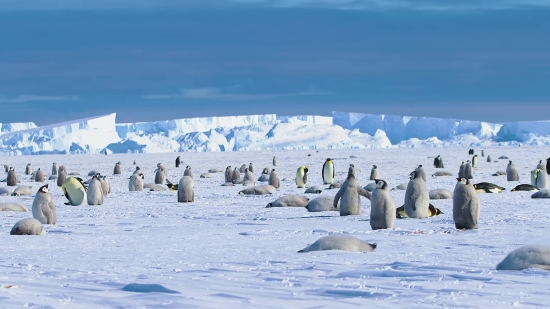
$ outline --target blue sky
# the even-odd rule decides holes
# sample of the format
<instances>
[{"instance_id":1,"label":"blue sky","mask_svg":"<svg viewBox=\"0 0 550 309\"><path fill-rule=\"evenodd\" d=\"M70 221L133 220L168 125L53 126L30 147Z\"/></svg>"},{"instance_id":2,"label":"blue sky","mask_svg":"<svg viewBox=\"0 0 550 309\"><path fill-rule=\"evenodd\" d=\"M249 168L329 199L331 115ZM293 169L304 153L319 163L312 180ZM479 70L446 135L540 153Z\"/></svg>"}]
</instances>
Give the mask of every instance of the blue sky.
<instances>
[{"instance_id":1,"label":"blue sky","mask_svg":"<svg viewBox=\"0 0 550 309\"><path fill-rule=\"evenodd\" d=\"M307 114L330 115L332 110L358 112L456 118L491 121L495 122L550 119L550 1L534 1L356 0L186 0L131 1L117 0L0 1L0 122L29 121L44 124L115 112L119 122L148 121L190 117L272 113L284 115Z\"/></svg>"}]
</instances>

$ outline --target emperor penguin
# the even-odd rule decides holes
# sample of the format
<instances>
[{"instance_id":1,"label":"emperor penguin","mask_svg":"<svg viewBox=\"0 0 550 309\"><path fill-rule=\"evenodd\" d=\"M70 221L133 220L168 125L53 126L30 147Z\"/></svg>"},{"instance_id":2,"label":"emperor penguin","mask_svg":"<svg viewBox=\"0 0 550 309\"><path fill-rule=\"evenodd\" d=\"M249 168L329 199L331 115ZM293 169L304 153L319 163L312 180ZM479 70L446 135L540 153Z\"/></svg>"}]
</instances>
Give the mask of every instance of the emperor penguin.
<instances>
[{"instance_id":1,"label":"emperor penguin","mask_svg":"<svg viewBox=\"0 0 550 309\"><path fill-rule=\"evenodd\" d=\"M140 173L136 173L131 176L129 182L129 191L142 191L143 189L143 183L144 177L143 173L139 172Z\"/></svg>"},{"instance_id":2,"label":"emperor penguin","mask_svg":"<svg viewBox=\"0 0 550 309\"><path fill-rule=\"evenodd\" d=\"M236 168L234 169L229 182L235 183L236 184L240 182L241 175L238 169Z\"/></svg>"},{"instance_id":3,"label":"emperor penguin","mask_svg":"<svg viewBox=\"0 0 550 309\"><path fill-rule=\"evenodd\" d=\"M425 218L429 217L429 193L426 187L425 183L418 172L414 171L410 174L410 180L407 186L405 194L404 205L405 212L409 218Z\"/></svg>"},{"instance_id":4,"label":"emperor penguin","mask_svg":"<svg viewBox=\"0 0 550 309\"><path fill-rule=\"evenodd\" d=\"M457 178L458 181L453 192L453 217L456 229L477 229L480 213L480 201L475 189L467 178Z\"/></svg>"},{"instance_id":5,"label":"emperor penguin","mask_svg":"<svg viewBox=\"0 0 550 309\"><path fill-rule=\"evenodd\" d=\"M83 204L86 199L87 201L87 196L86 189L81 179L74 177L69 177L63 182L62 186L62 190L65 196L68 200L68 203L64 203L67 205L78 206Z\"/></svg>"},{"instance_id":6,"label":"emperor penguin","mask_svg":"<svg viewBox=\"0 0 550 309\"><path fill-rule=\"evenodd\" d=\"M496 270L522 270L532 268L536 268L546 270L550 270L550 247L537 245L527 245L516 249L511 252L496 266Z\"/></svg>"},{"instance_id":7,"label":"emperor penguin","mask_svg":"<svg viewBox=\"0 0 550 309\"><path fill-rule=\"evenodd\" d=\"M9 172L9 168L11 168L7 165L4 165L5 171L5 173L8 173Z\"/></svg>"},{"instance_id":8,"label":"emperor penguin","mask_svg":"<svg viewBox=\"0 0 550 309\"><path fill-rule=\"evenodd\" d=\"M35 182L44 182L44 176L43 172L39 167L38 169L35 173L35 179L34 177Z\"/></svg>"},{"instance_id":9,"label":"emperor penguin","mask_svg":"<svg viewBox=\"0 0 550 309\"><path fill-rule=\"evenodd\" d=\"M426 182L427 179L426 174L422 166L423 165L419 165L415 170L417 174L419 174L423 181Z\"/></svg>"},{"instance_id":10,"label":"emperor penguin","mask_svg":"<svg viewBox=\"0 0 550 309\"><path fill-rule=\"evenodd\" d=\"M485 153L483 149L481 152L481 156L484 157L485 157Z\"/></svg>"},{"instance_id":11,"label":"emperor penguin","mask_svg":"<svg viewBox=\"0 0 550 309\"><path fill-rule=\"evenodd\" d=\"M546 170L546 163L543 163L543 159L542 161L541 159L537 165L537 169Z\"/></svg>"},{"instance_id":12,"label":"emperor penguin","mask_svg":"<svg viewBox=\"0 0 550 309\"><path fill-rule=\"evenodd\" d=\"M34 218L26 218L16 222L16 223L10 231L10 235L45 235L46 233L43 227L41 222Z\"/></svg>"},{"instance_id":13,"label":"emperor penguin","mask_svg":"<svg viewBox=\"0 0 550 309\"><path fill-rule=\"evenodd\" d=\"M518 172L516 168L511 160L509 160L509 165L508 163L506 171L507 175L507 181L519 181L519 177Z\"/></svg>"},{"instance_id":14,"label":"emperor penguin","mask_svg":"<svg viewBox=\"0 0 550 309\"><path fill-rule=\"evenodd\" d=\"M464 168L463 173L463 177L469 179L473 179L474 177L474 170L470 161L468 160L465 165Z\"/></svg>"},{"instance_id":15,"label":"emperor penguin","mask_svg":"<svg viewBox=\"0 0 550 309\"><path fill-rule=\"evenodd\" d=\"M181 162L180 161L180 156L177 156L176 160L175 161L175 167L178 168L179 168Z\"/></svg>"},{"instance_id":16,"label":"emperor penguin","mask_svg":"<svg viewBox=\"0 0 550 309\"><path fill-rule=\"evenodd\" d=\"M377 186L371 194L371 200L370 225L373 230L393 228L396 215L396 208L395 203L389 191L387 183L383 180L376 179L375 181Z\"/></svg>"},{"instance_id":17,"label":"emperor penguin","mask_svg":"<svg viewBox=\"0 0 550 309\"><path fill-rule=\"evenodd\" d=\"M277 165L277 161L275 156L273 156L273 163L272 161L274 167L275 166Z\"/></svg>"},{"instance_id":18,"label":"emperor penguin","mask_svg":"<svg viewBox=\"0 0 550 309\"><path fill-rule=\"evenodd\" d=\"M134 158L133 165L137 165L137 160L135 159Z\"/></svg>"},{"instance_id":19,"label":"emperor penguin","mask_svg":"<svg viewBox=\"0 0 550 309\"><path fill-rule=\"evenodd\" d=\"M475 154L472 158L472 167L475 169L477 166L478 160L478 156L476 155Z\"/></svg>"},{"instance_id":20,"label":"emperor penguin","mask_svg":"<svg viewBox=\"0 0 550 309\"><path fill-rule=\"evenodd\" d=\"M25 171L25 175L31 175L33 172L32 167L30 163L29 162L26 166Z\"/></svg>"},{"instance_id":21,"label":"emperor penguin","mask_svg":"<svg viewBox=\"0 0 550 309\"><path fill-rule=\"evenodd\" d=\"M193 172L190 166L186 166L186 169L184 171L184 176L188 176L192 178L194 178Z\"/></svg>"},{"instance_id":22,"label":"emperor penguin","mask_svg":"<svg viewBox=\"0 0 550 309\"><path fill-rule=\"evenodd\" d=\"M490 155L488 155L487 158L487 162L492 162L492 159Z\"/></svg>"},{"instance_id":23,"label":"emperor penguin","mask_svg":"<svg viewBox=\"0 0 550 309\"><path fill-rule=\"evenodd\" d=\"M58 173L58 168L57 163L54 162L52 166L52 175L57 175Z\"/></svg>"},{"instance_id":24,"label":"emperor penguin","mask_svg":"<svg viewBox=\"0 0 550 309\"><path fill-rule=\"evenodd\" d=\"M312 244L303 249L298 251L298 253L302 253L314 251L327 250L335 250L365 252L373 252L377 245L368 243L352 236L346 235L331 235L320 238Z\"/></svg>"},{"instance_id":25,"label":"emperor penguin","mask_svg":"<svg viewBox=\"0 0 550 309\"><path fill-rule=\"evenodd\" d=\"M532 186L536 186L537 170L537 169L531 171L531 184Z\"/></svg>"},{"instance_id":26,"label":"emperor penguin","mask_svg":"<svg viewBox=\"0 0 550 309\"><path fill-rule=\"evenodd\" d=\"M334 180L334 172L335 174L333 161L331 158L327 158L324 164L323 163L322 174L323 183L326 184L332 184Z\"/></svg>"},{"instance_id":27,"label":"emperor penguin","mask_svg":"<svg viewBox=\"0 0 550 309\"><path fill-rule=\"evenodd\" d=\"M16 186L17 184L17 177L14 169L12 168L14 167L10 167L8 172L7 179L7 186Z\"/></svg>"},{"instance_id":28,"label":"emperor penguin","mask_svg":"<svg viewBox=\"0 0 550 309\"><path fill-rule=\"evenodd\" d=\"M444 164L442 159L440 155L439 155L435 158L434 159L434 168L444 168Z\"/></svg>"},{"instance_id":29,"label":"emperor penguin","mask_svg":"<svg viewBox=\"0 0 550 309\"><path fill-rule=\"evenodd\" d=\"M109 192L110 194L110 183L106 176L101 176L100 181L101 179L102 189L104 196L106 196Z\"/></svg>"},{"instance_id":30,"label":"emperor penguin","mask_svg":"<svg viewBox=\"0 0 550 309\"><path fill-rule=\"evenodd\" d=\"M103 197L104 195L101 182L98 175L94 175L88 185L87 192L87 201L88 205L102 205L103 203Z\"/></svg>"},{"instance_id":31,"label":"emperor penguin","mask_svg":"<svg viewBox=\"0 0 550 309\"><path fill-rule=\"evenodd\" d=\"M225 183L232 183L232 175L231 166L227 166L225 172Z\"/></svg>"},{"instance_id":32,"label":"emperor penguin","mask_svg":"<svg viewBox=\"0 0 550 309\"><path fill-rule=\"evenodd\" d=\"M546 171L546 169L536 169L535 172L536 177L535 186L540 189L547 189L549 186L548 179L548 175Z\"/></svg>"},{"instance_id":33,"label":"emperor penguin","mask_svg":"<svg viewBox=\"0 0 550 309\"><path fill-rule=\"evenodd\" d=\"M278 172L273 169L272 168L270 175L268 184L276 188L277 189L279 189L280 185L280 181L279 179Z\"/></svg>"},{"instance_id":34,"label":"emperor penguin","mask_svg":"<svg viewBox=\"0 0 550 309\"><path fill-rule=\"evenodd\" d=\"M370 193L366 192L359 184L356 179L353 173L349 173L346 179L335 196L333 203L334 208L337 208L340 203L340 216L355 215L361 215L361 209L360 194L370 199Z\"/></svg>"},{"instance_id":35,"label":"emperor penguin","mask_svg":"<svg viewBox=\"0 0 550 309\"><path fill-rule=\"evenodd\" d=\"M120 175L121 173L121 162L117 162L115 165L113 172L114 175Z\"/></svg>"},{"instance_id":36,"label":"emperor penguin","mask_svg":"<svg viewBox=\"0 0 550 309\"><path fill-rule=\"evenodd\" d=\"M57 180L57 186L60 187L61 187L64 181L66 180L67 176L66 172L65 170L61 170L61 166L59 169L59 174Z\"/></svg>"},{"instance_id":37,"label":"emperor penguin","mask_svg":"<svg viewBox=\"0 0 550 309\"><path fill-rule=\"evenodd\" d=\"M298 188L306 188L307 178L308 167L306 166L300 166L297 170L296 175L295 182Z\"/></svg>"},{"instance_id":38,"label":"emperor penguin","mask_svg":"<svg viewBox=\"0 0 550 309\"><path fill-rule=\"evenodd\" d=\"M241 173L245 173L247 168L248 167L244 164L242 164L239 170Z\"/></svg>"},{"instance_id":39,"label":"emperor penguin","mask_svg":"<svg viewBox=\"0 0 550 309\"><path fill-rule=\"evenodd\" d=\"M179 180L177 199L178 199L178 203L193 202L194 202L194 189L193 178L192 178L188 176L184 176Z\"/></svg>"},{"instance_id":40,"label":"emperor penguin","mask_svg":"<svg viewBox=\"0 0 550 309\"><path fill-rule=\"evenodd\" d=\"M162 165L160 165L156 171L155 176L155 184L162 184L165 182L166 172L165 167Z\"/></svg>"},{"instance_id":41,"label":"emperor penguin","mask_svg":"<svg viewBox=\"0 0 550 309\"><path fill-rule=\"evenodd\" d=\"M248 170L253 173L254 173L254 168L253 163L249 163L249 165Z\"/></svg>"},{"instance_id":42,"label":"emperor penguin","mask_svg":"<svg viewBox=\"0 0 550 309\"><path fill-rule=\"evenodd\" d=\"M354 165L355 164L350 164L348 171L348 173L349 173L353 174L357 179L357 170Z\"/></svg>"},{"instance_id":43,"label":"emperor penguin","mask_svg":"<svg viewBox=\"0 0 550 309\"><path fill-rule=\"evenodd\" d=\"M48 191L48 184L47 184L39 188L36 195L32 205L32 209L33 217L43 224L56 224L57 219L56 214L56 209L52 195Z\"/></svg>"},{"instance_id":44,"label":"emperor penguin","mask_svg":"<svg viewBox=\"0 0 550 309\"><path fill-rule=\"evenodd\" d=\"M252 172L247 168L245 171L244 179L243 185L248 186L253 186L255 185L255 181L253 172Z\"/></svg>"},{"instance_id":45,"label":"emperor penguin","mask_svg":"<svg viewBox=\"0 0 550 309\"><path fill-rule=\"evenodd\" d=\"M134 174L140 173L141 171L139 166L136 166L136 167L133 173Z\"/></svg>"},{"instance_id":46,"label":"emperor penguin","mask_svg":"<svg viewBox=\"0 0 550 309\"><path fill-rule=\"evenodd\" d=\"M369 180L375 180L379 178L378 169L377 170L377 165L373 165L373 167L372 167L370 176Z\"/></svg>"},{"instance_id":47,"label":"emperor penguin","mask_svg":"<svg viewBox=\"0 0 550 309\"><path fill-rule=\"evenodd\" d=\"M550 159L549 157L546 161L546 168L547 174L549 174L550 176Z\"/></svg>"}]
</instances>

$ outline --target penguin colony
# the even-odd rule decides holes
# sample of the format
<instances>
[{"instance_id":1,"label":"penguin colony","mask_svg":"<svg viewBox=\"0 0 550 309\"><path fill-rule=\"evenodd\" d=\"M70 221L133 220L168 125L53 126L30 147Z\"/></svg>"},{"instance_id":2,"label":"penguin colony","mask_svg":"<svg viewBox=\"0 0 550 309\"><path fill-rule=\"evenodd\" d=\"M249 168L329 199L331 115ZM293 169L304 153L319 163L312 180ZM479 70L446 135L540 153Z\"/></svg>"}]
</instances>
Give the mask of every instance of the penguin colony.
<instances>
[{"instance_id":1,"label":"penguin colony","mask_svg":"<svg viewBox=\"0 0 550 309\"><path fill-rule=\"evenodd\" d=\"M403 206L397 207L385 180L379 179L378 165L373 165L369 178L375 182L371 186L361 187L357 180L357 168L350 164L345 180L338 185L339 189L334 197L322 196L312 200L301 195L290 195L282 196L267 205L266 208L283 207L301 207L311 212L326 211L339 211L341 216L360 215L362 206L361 197L370 200L370 223L372 230L394 228L396 218L426 219L443 213L429 202L432 194L438 196L432 198L453 198L452 216L456 229L462 230L477 229L480 224L481 203L478 195L484 193L501 193L507 189L488 182L473 183L474 173L479 164L477 156L471 148L468 154L474 156L460 166L456 184L453 192L443 189L428 191L426 187L426 173L420 164L409 175ZM75 206L84 205L102 205L105 197L110 191L109 179L95 171L89 172L92 177L87 182L76 176L68 176L64 166L53 163L51 175L55 175L57 185L61 187L67 200L66 205ZM42 225L55 225L57 221L57 212L54 200L49 192L48 183L38 188L32 204L32 217L17 221L9 233L13 235L43 235L47 232ZM187 165L178 184L173 184L167 178L167 169L163 164L159 163L155 172L155 184L144 184L145 176L137 166L128 182L130 191L140 191L149 187L152 191L165 190L164 182L170 191L177 191L177 203L193 203L195 199L192 167ZM240 169L227 166L225 174L225 185L243 184L248 187L240 191L239 194L265 195L275 193L281 185L278 173L275 169L266 167L262 171L261 181L269 184L255 186L253 162L247 165L243 164ZM523 269L533 267L550 270L550 248L538 246L524 246L513 251L497 266L497 270L512 269ZM319 250L337 250L371 252L378 246L350 236L334 235L323 237L300 251L300 253ZM517 184L511 191L527 191L536 192L549 187L548 174L550 158L540 161L531 173L531 184ZM335 180L335 161L329 158L324 161L321 171L321 178L324 185L332 185ZM305 164L296 169L295 183L297 188L306 188L309 168ZM28 163L24 172L36 182L45 182L45 176L41 168L33 172L32 165ZM20 196L31 196L33 187L20 186L14 190L5 190L5 195ZM15 186L20 182L13 166L5 166L7 176L5 182L10 186ZM519 172L511 160L507 163L506 174L508 181L519 181ZM304 193L317 194L329 189L316 185L307 189ZM444 168L443 160L439 154L433 161L434 168ZM16 207L9 206L1 209L8 211L28 211L24 205ZM113 175L122 175L122 162L116 162ZM179 167L181 160L178 155L175 167ZM443 172L438 176L447 176L448 172ZM212 173L222 172L212 168ZM277 164L273 156L273 167ZM483 150L481 156L486 157Z\"/></svg>"}]
</instances>

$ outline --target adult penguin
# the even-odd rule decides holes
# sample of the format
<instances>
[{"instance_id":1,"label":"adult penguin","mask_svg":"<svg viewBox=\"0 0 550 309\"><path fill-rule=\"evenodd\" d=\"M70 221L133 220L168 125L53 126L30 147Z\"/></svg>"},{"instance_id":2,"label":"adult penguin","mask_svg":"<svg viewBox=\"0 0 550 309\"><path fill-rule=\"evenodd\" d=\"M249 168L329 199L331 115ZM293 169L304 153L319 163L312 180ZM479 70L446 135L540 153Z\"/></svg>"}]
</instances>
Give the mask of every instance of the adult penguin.
<instances>
[{"instance_id":1,"label":"adult penguin","mask_svg":"<svg viewBox=\"0 0 550 309\"><path fill-rule=\"evenodd\" d=\"M176 160L175 161L175 167L178 168L179 168L180 164L180 156L177 156Z\"/></svg>"},{"instance_id":2,"label":"adult penguin","mask_svg":"<svg viewBox=\"0 0 550 309\"><path fill-rule=\"evenodd\" d=\"M395 203L392 197L389 192L388 184L383 180L376 179L375 181L377 186L371 194L371 200L370 225L373 230L393 228L396 215L396 210Z\"/></svg>"},{"instance_id":3,"label":"adult penguin","mask_svg":"<svg viewBox=\"0 0 550 309\"><path fill-rule=\"evenodd\" d=\"M334 164L331 158L327 158L324 164L323 163L322 174L323 183L326 184L332 184L334 180Z\"/></svg>"},{"instance_id":4,"label":"adult penguin","mask_svg":"<svg viewBox=\"0 0 550 309\"><path fill-rule=\"evenodd\" d=\"M121 163L120 161L116 163L114 168L113 173L115 175L120 175L121 173Z\"/></svg>"},{"instance_id":5,"label":"adult penguin","mask_svg":"<svg viewBox=\"0 0 550 309\"><path fill-rule=\"evenodd\" d=\"M88 183L87 194L87 201L88 205L102 205L103 203L103 196L104 196L101 182L99 178L99 174L95 174L92 178L89 184Z\"/></svg>"},{"instance_id":6,"label":"adult penguin","mask_svg":"<svg viewBox=\"0 0 550 309\"><path fill-rule=\"evenodd\" d=\"M375 180L379 178L379 174L378 172L377 165L373 165L373 167L372 167L370 176L369 180Z\"/></svg>"},{"instance_id":7,"label":"adult penguin","mask_svg":"<svg viewBox=\"0 0 550 309\"><path fill-rule=\"evenodd\" d=\"M478 161L478 156L476 155L475 154L472 158L472 168L476 169L475 168L477 167Z\"/></svg>"},{"instance_id":8,"label":"adult penguin","mask_svg":"<svg viewBox=\"0 0 550 309\"><path fill-rule=\"evenodd\" d=\"M405 194L404 205L405 212L409 218L425 218L429 217L429 193L423 180L420 175L417 171L413 171L410 175L410 180L407 186L407 189Z\"/></svg>"},{"instance_id":9,"label":"adult penguin","mask_svg":"<svg viewBox=\"0 0 550 309\"><path fill-rule=\"evenodd\" d=\"M456 229L477 229L480 213L480 201L475 189L474 188L467 178L457 178L458 181L453 192L453 217Z\"/></svg>"},{"instance_id":10,"label":"adult penguin","mask_svg":"<svg viewBox=\"0 0 550 309\"><path fill-rule=\"evenodd\" d=\"M506 171L507 175L507 181L519 181L519 177L518 172L516 168L511 160L509 160L509 165L508 163Z\"/></svg>"},{"instance_id":11,"label":"adult penguin","mask_svg":"<svg viewBox=\"0 0 550 309\"><path fill-rule=\"evenodd\" d=\"M306 188L307 178L308 167L306 166L300 166L297 170L296 175L295 182L298 188Z\"/></svg>"},{"instance_id":12,"label":"adult penguin","mask_svg":"<svg viewBox=\"0 0 550 309\"><path fill-rule=\"evenodd\" d=\"M423 165L419 165L415 170L417 174L418 173L424 182L426 182L427 179L426 174L422 166Z\"/></svg>"},{"instance_id":13,"label":"adult penguin","mask_svg":"<svg viewBox=\"0 0 550 309\"><path fill-rule=\"evenodd\" d=\"M26 166L25 171L25 175L31 175L33 173L32 166L29 162Z\"/></svg>"},{"instance_id":14,"label":"adult penguin","mask_svg":"<svg viewBox=\"0 0 550 309\"><path fill-rule=\"evenodd\" d=\"M62 186L62 190L64 194L68 201L66 205L78 206L83 204L86 199L87 201L87 195L85 186L80 178L73 177L69 177L63 182Z\"/></svg>"},{"instance_id":15,"label":"adult penguin","mask_svg":"<svg viewBox=\"0 0 550 309\"><path fill-rule=\"evenodd\" d=\"M57 175L58 173L58 168L57 163L54 162L52 166L52 175Z\"/></svg>"},{"instance_id":16,"label":"adult penguin","mask_svg":"<svg viewBox=\"0 0 550 309\"><path fill-rule=\"evenodd\" d=\"M277 165L277 161L275 156L273 156L273 163L272 161L274 167L275 166Z\"/></svg>"},{"instance_id":17,"label":"adult penguin","mask_svg":"<svg viewBox=\"0 0 550 309\"><path fill-rule=\"evenodd\" d=\"M546 165L547 164L543 163L543 160L539 160L539 163L537 165L537 169L546 170Z\"/></svg>"},{"instance_id":18,"label":"adult penguin","mask_svg":"<svg viewBox=\"0 0 550 309\"><path fill-rule=\"evenodd\" d=\"M44 176L43 172L39 167L38 169L35 173L34 181L37 182L44 182Z\"/></svg>"},{"instance_id":19,"label":"adult penguin","mask_svg":"<svg viewBox=\"0 0 550 309\"><path fill-rule=\"evenodd\" d=\"M277 190L280 186L280 182L278 174L279 173L274 170L276 169L272 169L270 175L268 184L276 188Z\"/></svg>"},{"instance_id":20,"label":"adult penguin","mask_svg":"<svg viewBox=\"0 0 550 309\"><path fill-rule=\"evenodd\" d=\"M549 174L550 176L550 159L549 157L546 161L546 168L547 174Z\"/></svg>"},{"instance_id":21,"label":"adult penguin","mask_svg":"<svg viewBox=\"0 0 550 309\"><path fill-rule=\"evenodd\" d=\"M35 197L32 205L32 209L33 217L39 221L43 224L56 224L57 219L56 214L56 209L52 195L48 191L48 184L40 187Z\"/></svg>"},{"instance_id":22,"label":"adult penguin","mask_svg":"<svg viewBox=\"0 0 550 309\"><path fill-rule=\"evenodd\" d=\"M484 157L485 157L485 153L483 149L481 152L481 156Z\"/></svg>"},{"instance_id":23,"label":"adult penguin","mask_svg":"<svg viewBox=\"0 0 550 309\"><path fill-rule=\"evenodd\" d=\"M193 172L190 166L186 166L186 168L184 172L184 176L188 176L192 178L194 178Z\"/></svg>"},{"instance_id":24,"label":"adult penguin","mask_svg":"<svg viewBox=\"0 0 550 309\"><path fill-rule=\"evenodd\" d=\"M12 168L14 167L10 167L8 173L6 181L7 181L7 186L16 186L17 184L17 177L14 169Z\"/></svg>"}]
</instances>

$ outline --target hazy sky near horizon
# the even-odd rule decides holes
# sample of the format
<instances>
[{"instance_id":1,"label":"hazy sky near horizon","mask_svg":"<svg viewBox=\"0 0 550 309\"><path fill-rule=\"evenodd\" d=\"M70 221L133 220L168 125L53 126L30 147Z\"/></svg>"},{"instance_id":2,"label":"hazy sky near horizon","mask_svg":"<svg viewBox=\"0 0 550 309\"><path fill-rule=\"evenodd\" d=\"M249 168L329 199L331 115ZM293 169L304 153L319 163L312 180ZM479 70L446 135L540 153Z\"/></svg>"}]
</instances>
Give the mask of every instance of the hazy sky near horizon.
<instances>
[{"instance_id":1,"label":"hazy sky near horizon","mask_svg":"<svg viewBox=\"0 0 550 309\"><path fill-rule=\"evenodd\" d=\"M334 111L456 118L496 122L550 119L550 0L417 0L147 0L63 0L53 1L31 0L0 0L0 122L33 121L40 125L116 112L118 122L150 121L192 117L273 113L284 115L312 114L327 115Z\"/></svg>"}]
</instances>

